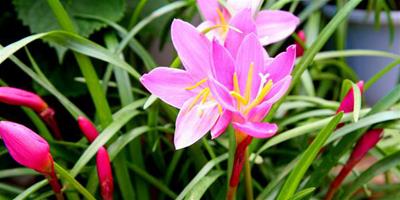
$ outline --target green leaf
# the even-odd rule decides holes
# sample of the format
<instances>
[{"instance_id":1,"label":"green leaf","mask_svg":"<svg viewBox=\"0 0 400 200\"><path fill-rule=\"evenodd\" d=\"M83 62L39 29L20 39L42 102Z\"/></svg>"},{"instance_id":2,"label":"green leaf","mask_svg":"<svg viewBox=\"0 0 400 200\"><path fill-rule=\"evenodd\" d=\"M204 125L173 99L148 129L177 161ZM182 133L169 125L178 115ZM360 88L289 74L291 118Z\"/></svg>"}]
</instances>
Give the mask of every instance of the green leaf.
<instances>
[{"instance_id":1,"label":"green leaf","mask_svg":"<svg viewBox=\"0 0 400 200\"><path fill-rule=\"evenodd\" d=\"M310 187L312 188L307 188L302 190L298 192L294 195L293 196L292 200L300 200L307 196L308 195L309 195L313 192L314 192L316 188L314 187Z\"/></svg>"},{"instance_id":2,"label":"green leaf","mask_svg":"<svg viewBox=\"0 0 400 200\"><path fill-rule=\"evenodd\" d=\"M317 155L319 151L335 128L340 121L343 116L342 112L338 113L328 124L325 128L321 130L315 139L302 155L299 161L287 179L280 192L277 198L279 200L287 200L291 198L295 192L301 180L309 167Z\"/></svg>"},{"instance_id":3,"label":"green leaf","mask_svg":"<svg viewBox=\"0 0 400 200\"><path fill-rule=\"evenodd\" d=\"M352 86L353 82L351 80L345 79L342 84L341 89L340 97L340 101L343 101L344 98L349 91Z\"/></svg>"},{"instance_id":4,"label":"green leaf","mask_svg":"<svg viewBox=\"0 0 400 200\"><path fill-rule=\"evenodd\" d=\"M42 33L29 36L11 44L0 50L0 64L6 59L23 47L32 42L39 39L46 39L71 49L82 54L96 58L112 64L125 70L129 73L135 78L138 79L140 78L140 74L136 71L127 63L111 52L103 47L93 42L75 34L63 31L52 31L50 32Z\"/></svg>"},{"instance_id":5,"label":"green leaf","mask_svg":"<svg viewBox=\"0 0 400 200\"><path fill-rule=\"evenodd\" d=\"M115 114L113 116L113 122L108 125L102 132L85 151L78 160L75 164L73 168L71 169L71 173L73 177L77 175L80 171L90 160L96 153L99 148L107 143L128 121L139 114L139 113L136 109L144 104L144 100L141 100L134 102L129 105L124 107Z\"/></svg>"},{"instance_id":6,"label":"green leaf","mask_svg":"<svg viewBox=\"0 0 400 200\"><path fill-rule=\"evenodd\" d=\"M54 163L54 167L57 173L65 180L69 182L69 185L73 186L75 189L85 197L85 199L92 200L97 200L92 196L93 195L89 192L76 180L74 178L70 173L56 163Z\"/></svg>"},{"instance_id":7,"label":"green leaf","mask_svg":"<svg viewBox=\"0 0 400 200\"><path fill-rule=\"evenodd\" d=\"M221 176L225 173L222 171L211 171L208 175L204 176L192 189L186 196L185 200L200 200L209 187Z\"/></svg>"},{"instance_id":8,"label":"green leaf","mask_svg":"<svg viewBox=\"0 0 400 200\"><path fill-rule=\"evenodd\" d=\"M176 199L177 200L182 200L197 184L199 182L203 179L205 175L206 175L219 163L227 159L228 158L228 154L226 153L220 156L215 159L208 161L206 165L203 166L203 167L191 181L189 182Z\"/></svg>"},{"instance_id":9,"label":"green leaf","mask_svg":"<svg viewBox=\"0 0 400 200\"><path fill-rule=\"evenodd\" d=\"M12 168L14 169L10 169L0 170L0 178L7 178L15 176L32 175L38 175L40 174L31 169L25 168Z\"/></svg>"},{"instance_id":10,"label":"green leaf","mask_svg":"<svg viewBox=\"0 0 400 200\"><path fill-rule=\"evenodd\" d=\"M399 165L400 161L400 151L386 157L379 161L374 164L361 174L349 185L346 188L341 199L347 199L359 188L363 185L368 183L371 179L380 174L390 169Z\"/></svg>"}]
</instances>

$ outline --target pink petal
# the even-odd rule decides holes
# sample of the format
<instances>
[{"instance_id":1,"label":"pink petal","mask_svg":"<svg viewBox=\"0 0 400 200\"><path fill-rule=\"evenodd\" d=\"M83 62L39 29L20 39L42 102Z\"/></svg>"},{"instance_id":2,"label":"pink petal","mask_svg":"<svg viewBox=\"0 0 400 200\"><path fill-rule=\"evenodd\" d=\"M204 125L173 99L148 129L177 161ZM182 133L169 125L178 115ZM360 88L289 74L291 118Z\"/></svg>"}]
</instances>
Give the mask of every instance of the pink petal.
<instances>
[{"instance_id":1,"label":"pink petal","mask_svg":"<svg viewBox=\"0 0 400 200\"><path fill-rule=\"evenodd\" d=\"M11 87L7 87L3 86L5 87L0 87L0 102L1 102L13 105L24 106L28 107L34 110L39 113L45 110L49 107L48 106L39 96L31 92L26 91L21 89Z\"/></svg>"},{"instance_id":2,"label":"pink petal","mask_svg":"<svg viewBox=\"0 0 400 200\"><path fill-rule=\"evenodd\" d=\"M289 12L283 11L279 11L262 11L257 14L255 22L257 25L257 32L261 42L264 46L281 40L287 37L292 34L295 30L300 21L296 16Z\"/></svg>"},{"instance_id":3,"label":"pink petal","mask_svg":"<svg viewBox=\"0 0 400 200\"><path fill-rule=\"evenodd\" d=\"M202 15L205 19L213 22L217 22L219 15L218 17L217 9L220 9L219 5L218 0L196 0L198 7Z\"/></svg>"},{"instance_id":4,"label":"pink petal","mask_svg":"<svg viewBox=\"0 0 400 200\"><path fill-rule=\"evenodd\" d=\"M176 122L176 126L174 140L175 148L178 149L184 148L191 145L197 141L207 133L214 125L219 118L219 114L218 109L215 102L208 101L203 105L198 104L190 108L190 106L194 99L189 99L183 106L178 115Z\"/></svg>"},{"instance_id":5,"label":"pink petal","mask_svg":"<svg viewBox=\"0 0 400 200\"><path fill-rule=\"evenodd\" d=\"M114 187L113 182L113 178L111 164L108 152L107 151L104 147L100 147L98 151L96 157L96 164L100 187L101 189L101 195L104 200L112 200L113 198Z\"/></svg>"},{"instance_id":6,"label":"pink petal","mask_svg":"<svg viewBox=\"0 0 400 200\"><path fill-rule=\"evenodd\" d=\"M146 89L159 98L169 104L175 107L180 108L184 103L186 101L193 96L196 95L195 91L184 89L191 86L196 83L188 73L188 72L178 69L171 68L165 67L157 67L148 73L143 75L140 80Z\"/></svg>"},{"instance_id":7,"label":"pink petal","mask_svg":"<svg viewBox=\"0 0 400 200\"><path fill-rule=\"evenodd\" d=\"M221 116L218 119L214 126L212 127L211 132L212 139L214 139L218 137L223 133L224 133L232 118L232 114L230 111L226 110L225 110Z\"/></svg>"},{"instance_id":8,"label":"pink petal","mask_svg":"<svg viewBox=\"0 0 400 200\"><path fill-rule=\"evenodd\" d=\"M213 69L212 67L212 72L215 79L223 85L229 90L233 90L233 80L232 82L235 67L233 59L230 53L222 46L215 40L213 40L212 51L212 55L213 59L212 63Z\"/></svg>"},{"instance_id":9,"label":"pink petal","mask_svg":"<svg viewBox=\"0 0 400 200\"><path fill-rule=\"evenodd\" d=\"M265 98L264 101L270 104L272 104L279 100L286 92L290 86L291 80L292 77L289 75L282 79L278 82L274 84L272 88L268 94Z\"/></svg>"},{"instance_id":10,"label":"pink petal","mask_svg":"<svg viewBox=\"0 0 400 200\"><path fill-rule=\"evenodd\" d=\"M189 72L192 77L200 80L208 75L210 68L210 56L209 54L211 46L210 42L205 36L205 35L196 30L197 29L190 24L181 20L175 19L172 23L171 29L171 33L172 41L181 61L182 61L184 68Z\"/></svg>"},{"instance_id":11,"label":"pink petal","mask_svg":"<svg viewBox=\"0 0 400 200\"><path fill-rule=\"evenodd\" d=\"M286 52L283 52L276 56L270 64L266 67L265 72L269 74L268 78L272 80L275 83L279 81L283 78L291 74L295 62L296 56L296 45L292 45L287 48Z\"/></svg>"},{"instance_id":12,"label":"pink petal","mask_svg":"<svg viewBox=\"0 0 400 200\"><path fill-rule=\"evenodd\" d=\"M44 173L50 175L54 169L53 168L53 160L50 151L48 143L41 137L31 130L24 126L16 123L5 121L0 121L0 135L6 147L13 158L17 162L24 166L35 170L41 173Z\"/></svg>"},{"instance_id":13,"label":"pink petal","mask_svg":"<svg viewBox=\"0 0 400 200\"><path fill-rule=\"evenodd\" d=\"M261 81L260 73L264 72L263 71L264 59L264 52L263 54L264 49L258 40L257 36L252 33L245 37L242 43L239 48L237 55L236 62L236 68L235 70L237 74L241 93L244 94L246 86L246 83L248 79L248 74L251 63L255 67L253 68L251 94L251 99L254 99L258 93Z\"/></svg>"},{"instance_id":14,"label":"pink petal","mask_svg":"<svg viewBox=\"0 0 400 200\"><path fill-rule=\"evenodd\" d=\"M346 95L343 99L338 109L337 108L337 113L343 111L345 113L352 112L354 107L354 95L353 88L350 88L350 89ZM357 85L360 90L361 94L363 93L363 87L364 83L363 81L359 81L357 84Z\"/></svg>"},{"instance_id":15,"label":"pink petal","mask_svg":"<svg viewBox=\"0 0 400 200\"><path fill-rule=\"evenodd\" d=\"M247 134L253 137L258 138L268 138L273 136L277 132L278 128L276 124L273 124L261 122L250 122L248 121L244 123L239 123L233 122L232 124L234 128L235 129Z\"/></svg>"},{"instance_id":16,"label":"pink petal","mask_svg":"<svg viewBox=\"0 0 400 200\"><path fill-rule=\"evenodd\" d=\"M263 120L268 113L272 105L272 104L268 102L264 102L260 104L252 109L251 110L248 114L247 117L250 121L257 122L259 122Z\"/></svg>"},{"instance_id":17,"label":"pink petal","mask_svg":"<svg viewBox=\"0 0 400 200\"><path fill-rule=\"evenodd\" d=\"M228 32L225 42L224 46L231 52L233 58L236 58L236 56L238 49L244 38L244 37L250 33L255 33L256 31L256 27L255 23L251 14L251 10L249 9L244 9L233 17L230 21L230 26L234 27L235 29L230 29ZM236 31L237 28L240 32Z\"/></svg>"},{"instance_id":18,"label":"pink petal","mask_svg":"<svg viewBox=\"0 0 400 200\"><path fill-rule=\"evenodd\" d=\"M228 0L227 3L227 5L232 9L233 13L234 11L233 16L235 12L236 13L237 13L242 10L248 8L250 8L252 12L252 15L254 15L261 5L262 1L263 0Z\"/></svg>"},{"instance_id":19,"label":"pink petal","mask_svg":"<svg viewBox=\"0 0 400 200\"><path fill-rule=\"evenodd\" d=\"M230 94L228 89L217 81L214 79L212 78L208 81L210 89L213 96L220 105L222 105L222 107L229 110L234 111L236 110L236 107L234 103L234 99Z\"/></svg>"},{"instance_id":20,"label":"pink petal","mask_svg":"<svg viewBox=\"0 0 400 200\"><path fill-rule=\"evenodd\" d=\"M85 136L90 143L94 141L97 137L99 134L96 127L94 125L90 120L82 116L79 116L77 121L78 121L79 126L81 131Z\"/></svg>"}]
</instances>

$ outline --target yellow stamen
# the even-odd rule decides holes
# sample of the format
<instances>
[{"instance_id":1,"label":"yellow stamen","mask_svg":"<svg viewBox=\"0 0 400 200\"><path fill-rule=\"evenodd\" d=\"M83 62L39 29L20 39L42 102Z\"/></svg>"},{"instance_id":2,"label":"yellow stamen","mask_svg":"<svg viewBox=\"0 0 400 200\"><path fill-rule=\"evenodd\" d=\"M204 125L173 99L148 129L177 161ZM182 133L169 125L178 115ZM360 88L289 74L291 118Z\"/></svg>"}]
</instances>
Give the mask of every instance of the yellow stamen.
<instances>
[{"instance_id":1,"label":"yellow stamen","mask_svg":"<svg viewBox=\"0 0 400 200\"><path fill-rule=\"evenodd\" d=\"M221 113L222 115L223 111L222 106L219 104L217 104L218 110L220 115Z\"/></svg>"},{"instance_id":2,"label":"yellow stamen","mask_svg":"<svg viewBox=\"0 0 400 200\"><path fill-rule=\"evenodd\" d=\"M254 63L251 63L248 71L248 74L246 82L246 87L244 97L246 99L246 103L244 104L247 104L249 102L250 98L251 89L253 80L253 73L254 67Z\"/></svg>"},{"instance_id":3,"label":"yellow stamen","mask_svg":"<svg viewBox=\"0 0 400 200\"><path fill-rule=\"evenodd\" d=\"M202 84L207 81L207 78L205 78L201 80L196 83L192 86L186 87L185 90L192 90L198 87Z\"/></svg>"},{"instance_id":4,"label":"yellow stamen","mask_svg":"<svg viewBox=\"0 0 400 200\"><path fill-rule=\"evenodd\" d=\"M201 90L196 96L192 102L189 107L189 110L193 108L194 106L205 92L206 94L208 90L209 93L209 88L204 88L206 89Z\"/></svg>"},{"instance_id":5,"label":"yellow stamen","mask_svg":"<svg viewBox=\"0 0 400 200\"><path fill-rule=\"evenodd\" d=\"M226 21L224 16L222 12L218 7L217 9L217 13L219 17L220 23L221 24L226 27L224 28L226 29L227 22ZM224 31L226 31L225 29Z\"/></svg>"},{"instance_id":6,"label":"yellow stamen","mask_svg":"<svg viewBox=\"0 0 400 200\"><path fill-rule=\"evenodd\" d=\"M232 91L230 92L231 96L232 96L236 98L236 100L244 105L247 103L246 99L239 94L239 93Z\"/></svg>"},{"instance_id":7,"label":"yellow stamen","mask_svg":"<svg viewBox=\"0 0 400 200\"><path fill-rule=\"evenodd\" d=\"M247 107L244 113L246 114L253 108L262 102L262 101L267 95L271 89L273 84L272 80L269 80L262 89L260 93L255 100L253 100L251 104Z\"/></svg>"},{"instance_id":8,"label":"yellow stamen","mask_svg":"<svg viewBox=\"0 0 400 200\"><path fill-rule=\"evenodd\" d=\"M237 74L238 73L234 72L233 79L234 88L234 92L238 93L239 94L240 94L240 90L238 80Z\"/></svg>"},{"instance_id":9,"label":"yellow stamen","mask_svg":"<svg viewBox=\"0 0 400 200\"><path fill-rule=\"evenodd\" d=\"M201 101L201 103L205 103L205 100L206 102L208 95L209 97L210 91L210 89L209 88L205 88L206 91L204 92L203 97Z\"/></svg>"}]
</instances>

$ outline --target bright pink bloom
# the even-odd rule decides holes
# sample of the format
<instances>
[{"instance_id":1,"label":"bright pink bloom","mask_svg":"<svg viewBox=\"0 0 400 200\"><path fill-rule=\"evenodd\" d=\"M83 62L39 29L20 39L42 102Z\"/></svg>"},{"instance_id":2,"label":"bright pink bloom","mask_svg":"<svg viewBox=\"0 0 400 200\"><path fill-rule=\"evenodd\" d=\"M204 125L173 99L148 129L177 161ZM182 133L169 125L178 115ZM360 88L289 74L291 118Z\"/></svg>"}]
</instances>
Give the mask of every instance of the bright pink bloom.
<instances>
[{"instance_id":1,"label":"bright pink bloom","mask_svg":"<svg viewBox=\"0 0 400 200\"><path fill-rule=\"evenodd\" d=\"M16 123L5 121L0 121L0 135L5 144L6 147L11 155L16 161L22 165L35 170L41 173L48 175L54 170L53 165L53 161L52 157L50 153L49 144L41 137L31 130L24 126Z\"/></svg>"},{"instance_id":2,"label":"bright pink bloom","mask_svg":"<svg viewBox=\"0 0 400 200\"><path fill-rule=\"evenodd\" d=\"M24 106L28 107L34 110L39 113L47 109L48 105L37 95L31 92L30 92L16 88L10 87L0 87L0 102L1 102L13 105Z\"/></svg>"},{"instance_id":3,"label":"bright pink bloom","mask_svg":"<svg viewBox=\"0 0 400 200\"><path fill-rule=\"evenodd\" d=\"M101 191L101 195L104 200L112 200L113 198L113 193L114 189L112 171L111 165L109 157L107 150L103 147L101 147L98 151L96 156L97 172L98 174Z\"/></svg>"},{"instance_id":4,"label":"bright pink bloom","mask_svg":"<svg viewBox=\"0 0 400 200\"><path fill-rule=\"evenodd\" d=\"M295 42L296 46L296 57L299 57L303 56L304 50L303 46L299 43L297 41ZM297 33L297 34L301 41L304 43L306 42L306 39L305 34L303 30L302 30Z\"/></svg>"},{"instance_id":5,"label":"bright pink bloom","mask_svg":"<svg viewBox=\"0 0 400 200\"><path fill-rule=\"evenodd\" d=\"M345 165L343 167L338 175L335 179L331 184L326 196L325 195L325 200L329 200L333 198L335 193L338 189L343 181L352 170L356 164L360 162L363 157L367 154L369 150L373 148L379 141L383 132L383 129L373 129L364 134L358 141L354 148L354 149Z\"/></svg>"},{"instance_id":6,"label":"bright pink bloom","mask_svg":"<svg viewBox=\"0 0 400 200\"><path fill-rule=\"evenodd\" d=\"M269 58L268 62L265 61L265 51L255 34L251 33L245 37L238 49L236 58L233 58L227 49L214 40L212 48L212 64L213 68L209 83L211 91L216 100L221 104L224 109L224 113L213 128L212 134L213 138L218 137L225 129L227 125L231 122L236 131L258 138L267 138L273 136L277 130L277 125L263 122L261 122L268 112L271 106L285 94L291 82L291 72L293 68L296 54L295 45L288 47L286 51L273 58Z\"/></svg>"},{"instance_id":7,"label":"bright pink bloom","mask_svg":"<svg viewBox=\"0 0 400 200\"><path fill-rule=\"evenodd\" d=\"M338 113L342 111L345 113L348 113L353 111L354 105L354 95L353 88L350 88L350 89L346 95L343 99L338 109L337 108L337 113ZM359 81L357 84L357 85L360 90L362 96L363 91L363 87L364 83L363 81Z\"/></svg>"},{"instance_id":8,"label":"bright pink bloom","mask_svg":"<svg viewBox=\"0 0 400 200\"><path fill-rule=\"evenodd\" d=\"M196 0L200 11L206 21L199 25L199 29L201 30L214 29L209 32L211 40L214 37L218 38L220 41L224 41L226 35L229 29L233 27L241 31L244 30L236 26L231 22L238 19L236 16L244 10L248 9L252 18L254 24L255 24L258 37L263 45L267 45L281 40L292 34L299 23L299 19L290 12L282 11L268 11L266 10L258 12L259 7L262 2L261 0L228 0L226 8L219 4L217 0Z\"/></svg>"},{"instance_id":9,"label":"bright pink bloom","mask_svg":"<svg viewBox=\"0 0 400 200\"><path fill-rule=\"evenodd\" d=\"M99 134L96 128L92 122L86 118L82 116L79 116L78 119L78 123L81 131L85 136L90 143L91 143L96 139Z\"/></svg>"},{"instance_id":10,"label":"bright pink bloom","mask_svg":"<svg viewBox=\"0 0 400 200\"><path fill-rule=\"evenodd\" d=\"M211 43L203 34L198 32L195 27L181 20L174 20L171 29L172 42L183 64L185 70L163 67L158 67L147 74L142 75L141 82L147 90L167 103L173 106L181 109L177 117L174 142L177 149L183 148L191 145L205 135L213 126L222 112L221 106L215 101L210 92L208 77L211 73L211 65L210 61Z\"/></svg>"}]
</instances>

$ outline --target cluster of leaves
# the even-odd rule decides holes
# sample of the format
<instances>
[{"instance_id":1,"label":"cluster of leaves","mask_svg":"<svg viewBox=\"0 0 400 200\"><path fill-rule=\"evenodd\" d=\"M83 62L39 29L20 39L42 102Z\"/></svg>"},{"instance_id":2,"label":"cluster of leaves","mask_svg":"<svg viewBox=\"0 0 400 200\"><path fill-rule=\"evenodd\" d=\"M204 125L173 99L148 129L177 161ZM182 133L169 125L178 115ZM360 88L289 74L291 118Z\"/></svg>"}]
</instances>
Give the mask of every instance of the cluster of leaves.
<instances>
[{"instance_id":1,"label":"cluster of leaves","mask_svg":"<svg viewBox=\"0 0 400 200\"><path fill-rule=\"evenodd\" d=\"M79 199L81 195L90 199L98 197L96 176L93 158L98 148L107 144L113 165L116 187L115 198L123 199L224 199L233 160L235 141L233 131L229 128L223 137L213 140L206 138L186 149L175 151L172 142L173 126L177 113L175 109L150 96L139 84L139 75L159 65L170 65L158 57L166 52L171 66L179 67L179 63L169 48L169 24L174 17L192 20L197 12L194 0L171 1L165 0L116 1L72 0L61 1L64 9L57 7L56 0L14 0L13 4L16 11L12 17L20 19L30 30L25 36L0 49L0 67L18 68L18 77L29 77L37 90L48 96L49 101L59 106L58 116L66 136L66 141L54 141L45 126L30 109L14 110L29 117L14 118L17 122L30 124L49 141L54 159L58 164L56 169L64 182L67 199ZM306 6L297 1L285 0L266 0L262 7L266 9L287 9L299 16L307 36L306 51L296 64L290 94L276 104L266 119L278 123L280 131L278 135L268 140L256 140L251 144L254 193L257 199L305 199L311 196L321 199L334 176L330 171L345 160L359 137L371 127L385 128L385 137L371 153L378 161L365 171L355 173L349 178L340 192L340 198L362 198L370 194L378 195L385 193L387 198L399 197L398 186L388 179L386 186L368 182L375 176L386 171L387 177L399 177L400 154L398 142L400 112L399 108L400 92L399 85L374 105L365 106L360 95L355 95L355 109L353 113L334 115L340 100L358 78L344 59L351 56L372 56L389 58L394 61L365 83L365 90L400 63L400 56L383 51L365 50L344 50L346 30L345 18L362 0L337 1L340 11L331 19L322 20L320 10L328 1L314 1ZM31 170L16 167L11 161L0 168L0 199L46 198L52 195L46 182ZM100 135L90 146L81 136L74 121L78 116L87 114L93 118L101 131ZM334 37L337 50L321 51L329 39ZM21 183L15 184L13 178L23 175L35 178L26 184ZM13 79L2 73L1 84L19 85ZM268 52L273 55L280 51L284 42L269 47ZM41 52L27 46L34 45L45 47L49 44L56 48ZM77 84L78 93L68 93L69 83ZM244 198L244 186L240 185L238 192L238 200ZM6 151L2 146L0 156L8 161ZM50 73L59 67L63 70L52 77ZM334 130L339 121L347 124L341 128ZM353 194L359 188L364 188L364 192ZM8 28L0 24L2 32ZM25 52L14 53L25 47ZM322 154L318 154L321 148L326 148ZM289 38L285 43L292 43L293 39ZM4 118L13 117L4 113ZM42 39L45 43L35 44ZM3 62L8 59L13 63ZM64 77L72 71L71 76Z\"/></svg>"}]
</instances>

